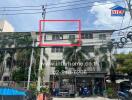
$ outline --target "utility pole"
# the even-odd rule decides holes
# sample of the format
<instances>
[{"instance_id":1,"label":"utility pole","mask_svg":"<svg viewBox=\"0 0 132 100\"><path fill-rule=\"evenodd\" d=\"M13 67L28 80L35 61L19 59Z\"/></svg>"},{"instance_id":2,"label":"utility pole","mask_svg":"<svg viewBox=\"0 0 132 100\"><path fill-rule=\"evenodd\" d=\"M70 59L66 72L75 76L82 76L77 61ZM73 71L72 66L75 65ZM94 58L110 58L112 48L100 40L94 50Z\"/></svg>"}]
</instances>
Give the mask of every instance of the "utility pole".
<instances>
[{"instance_id":1,"label":"utility pole","mask_svg":"<svg viewBox=\"0 0 132 100\"><path fill-rule=\"evenodd\" d=\"M28 71L28 78L27 89L29 89L30 83L31 74L31 70L33 62L34 54L34 49L33 47L32 49L30 61L30 65ZM34 48L35 45L35 41L36 37L37 37L35 32L31 32L31 34L33 41L32 45Z\"/></svg>"},{"instance_id":2,"label":"utility pole","mask_svg":"<svg viewBox=\"0 0 132 100\"><path fill-rule=\"evenodd\" d=\"M40 57L39 67L38 72L38 79L37 86L37 90L40 91L41 81L41 76L40 76L42 68L43 62L44 56L43 58L44 48L41 48ZM46 8L43 4L42 6L42 10L43 10L42 15L43 21L45 18L46 12ZM41 40L42 44L44 40L44 35L46 34L42 33L42 42ZM42 32L43 32L45 27L45 23L43 23L43 25Z\"/></svg>"},{"instance_id":3,"label":"utility pole","mask_svg":"<svg viewBox=\"0 0 132 100\"><path fill-rule=\"evenodd\" d=\"M128 7L128 11L130 12L131 20L132 18L132 12L131 5L132 7L131 2L131 0L126 0Z\"/></svg>"},{"instance_id":4,"label":"utility pole","mask_svg":"<svg viewBox=\"0 0 132 100\"><path fill-rule=\"evenodd\" d=\"M32 65L33 61L33 58L34 48L32 48L31 56L30 60L30 64L28 72L28 78L27 89L29 89L30 82L31 70ZM33 47L34 45L34 40L33 42Z\"/></svg>"}]
</instances>

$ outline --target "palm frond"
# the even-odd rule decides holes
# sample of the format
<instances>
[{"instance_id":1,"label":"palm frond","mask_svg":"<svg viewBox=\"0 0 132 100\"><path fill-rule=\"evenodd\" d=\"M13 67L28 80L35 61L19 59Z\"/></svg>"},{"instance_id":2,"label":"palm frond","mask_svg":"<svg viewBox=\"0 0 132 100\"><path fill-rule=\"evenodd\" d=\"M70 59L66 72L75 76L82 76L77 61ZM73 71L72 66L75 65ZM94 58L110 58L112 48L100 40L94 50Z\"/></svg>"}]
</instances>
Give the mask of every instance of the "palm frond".
<instances>
[{"instance_id":1,"label":"palm frond","mask_svg":"<svg viewBox=\"0 0 132 100\"><path fill-rule=\"evenodd\" d=\"M50 58L49 57L47 53L45 51L43 54L46 59Z\"/></svg>"}]
</instances>

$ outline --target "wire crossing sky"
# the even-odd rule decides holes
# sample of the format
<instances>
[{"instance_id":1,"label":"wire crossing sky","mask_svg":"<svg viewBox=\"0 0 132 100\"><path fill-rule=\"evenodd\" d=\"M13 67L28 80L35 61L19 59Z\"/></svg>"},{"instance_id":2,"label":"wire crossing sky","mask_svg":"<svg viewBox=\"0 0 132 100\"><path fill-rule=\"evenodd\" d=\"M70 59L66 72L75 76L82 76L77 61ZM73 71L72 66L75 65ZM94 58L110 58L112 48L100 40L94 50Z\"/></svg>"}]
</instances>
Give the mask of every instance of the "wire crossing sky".
<instances>
[{"instance_id":1,"label":"wire crossing sky","mask_svg":"<svg viewBox=\"0 0 132 100\"><path fill-rule=\"evenodd\" d=\"M22 31L38 31L38 22L41 18L42 20L42 5L46 5L46 19L57 19L55 20L64 19L77 19L81 20L82 24L82 29L85 30L104 29L119 29L120 27L122 17L112 17L111 15L110 8L116 5L120 5L124 7L125 7L124 2L123 0L107 0L109 1L103 0L91 0L93 1L87 0L45 0L37 0L31 1L33 0L13 0L13 2L10 0L3 0L5 1L0 1L0 18L1 20L4 19L8 20L15 28L15 31L19 32ZM59 26L56 25L56 26L46 24L46 29L50 30L50 27L54 28L54 30L67 30L64 28L73 29L75 28L66 24ZM129 14L126 14L123 21L124 23L128 23L129 16L126 16ZM127 26L123 24L122 27L123 27Z\"/></svg>"}]
</instances>

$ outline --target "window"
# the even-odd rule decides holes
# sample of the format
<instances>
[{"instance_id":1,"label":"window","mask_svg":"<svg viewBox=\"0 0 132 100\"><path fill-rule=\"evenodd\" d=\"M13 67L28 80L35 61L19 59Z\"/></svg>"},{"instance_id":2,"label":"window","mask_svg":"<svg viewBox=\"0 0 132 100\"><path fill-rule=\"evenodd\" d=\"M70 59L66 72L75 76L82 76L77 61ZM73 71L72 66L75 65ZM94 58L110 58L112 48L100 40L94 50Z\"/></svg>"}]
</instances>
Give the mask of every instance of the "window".
<instances>
[{"instance_id":1,"label":"window","mask_svg":"<svg viewBox=\"0 0 132 100\"><path fill-rule=\"evenodd\" d=\"M46 33L44 36L44 40L46 40Z\"/></svg>"},{"instance_id":2,"label":"window","mask_svg":"<svg viewBox=\"0 0 132 100\"><path fill-rule=\"evenodd\" d=\"M57 66L62 65L63 61L61 60L51 60L51 64L50 62L51 67L53 67Z\"/></svg>"},{"instance_id":3,"label":"window","mask_svg":"<svg viewBox=\"0 0 132 100\"><path fill-rule=\"evenodd\" d=\"M82 39L92 39L93 38L93 34L91 33L82 33Z\"/></svg>"},{"instance_id":4,"label":"window","mask_svg":"<svg viewBox=\"0 0 132 100\"><path fill-rule=\"evenodd\" d=\"M52 35L52 40L59 40L63 39L63 35L55 34L56 35Z\"/></svg>"},{"instance_id":5,"label":"window","mask_svg":"<svg viewBox=\"0 0 132 100\"><path fill-rule=\"evenodd\" d=\"M81 36L82 39L84 39L84 33L82 33Z\"/></svg>"},{"instance_id":6,"label":"window","mask_svg":"<svg viewBox=\"0 0 132 100\"><path fill-rule=\"evenodd\" d=\"M0 32L4 31L2 30L4 29L0 29Z\"/></svg>"},{"instance_id":7,"label":"window","mask_svg":"<svg viewBox=\"0 0 132 100\"><path fill-rule=\"evenodd\" d=\"M5 76L3 80L5 81L9 81L9 77L7 76Z\"/></svg>"},{"instance_id":8,"label":"window","mask_svg":"<svg viewBox=\"0 0 132 100\"><path fill-rule=\"evenodd\" d=\"M106 34L99 34L99 39L101 40L105 40L106 38Z\"/></svg>"},{"instance_id":9,"label":"window","mask_svg":"<svg viewBox=\"0 0 132 100\"><path fill-rule=\"evenodd\" d=\"M51 48L51 52L54 52L52 53L57 52L63 52L63 48L61 47L53 47Z\"/></svg>"},{"instance_id":10,"label":"window","mask_svg":"<svg viewBox=\"0 0 132 100\"><path fill-rule=\"evenodd\" d=\"M70 40L75 39L75 35L69 35L69 38Z\"/></svg>"}]
</instances>

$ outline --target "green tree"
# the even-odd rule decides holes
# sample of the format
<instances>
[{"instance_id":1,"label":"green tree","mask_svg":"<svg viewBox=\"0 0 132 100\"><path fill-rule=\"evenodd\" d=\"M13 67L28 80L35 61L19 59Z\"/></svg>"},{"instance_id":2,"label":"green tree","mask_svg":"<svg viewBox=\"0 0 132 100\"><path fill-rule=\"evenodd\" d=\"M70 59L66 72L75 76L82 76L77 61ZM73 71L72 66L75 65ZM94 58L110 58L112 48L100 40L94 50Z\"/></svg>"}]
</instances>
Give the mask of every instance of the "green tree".
<instances>
[{"instance_id":1,"label":"green tree","mask_svg":"<svg viewBox=\"0 0 132 100\"><path fill-rule=\"evenodd\" d=\"M31 50L27 49L20 49L22 50L17 50L16 54L17 54L16 58L17 60L16 67L16 71L15 69L12 76L13 80L14 81L27 81L28 69L28 67L30 63L30 54Z\"/></svg>"},{"instance_id":2,"label":"green tree","mask_svg":"<svg viewBox=\"0 0 132 100\"><path fill-rule=\"evenodd\" d=\"M129 54L117 54L115 55L116 59L118 65L116 70L121 73L129 73L127 74L132 73L132 53L127 53Z\"/></svg>"},{"instance_id":3,"label":"green tree","mask_svg":"<svg viewBox=\"0 0 132 100\"><path fill-rule=\"evenodd\" d=\"M28 70L30 63L31 48L26 48L24 49L16 49L16 68L13 72L12 77L14 81L27 81L28 75ZM11 36L9 37L13 38L15 47L17 48L20 47L29 47L32 43L32 39L30 35L24 35L21 33L15 33ZM37 71L38 71L37 69L38 65L37 67L38 63L37 65L38 60L38 56L37 54L39 53L39 49L35 49L34 54L34 59L33 63L34 62L32 66L33 66L32 72L31 75L31 81L36 81L37 77Z\"/></svg>"}]
</instances>

